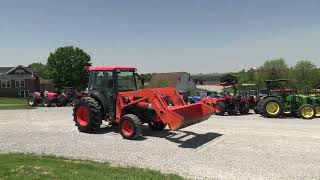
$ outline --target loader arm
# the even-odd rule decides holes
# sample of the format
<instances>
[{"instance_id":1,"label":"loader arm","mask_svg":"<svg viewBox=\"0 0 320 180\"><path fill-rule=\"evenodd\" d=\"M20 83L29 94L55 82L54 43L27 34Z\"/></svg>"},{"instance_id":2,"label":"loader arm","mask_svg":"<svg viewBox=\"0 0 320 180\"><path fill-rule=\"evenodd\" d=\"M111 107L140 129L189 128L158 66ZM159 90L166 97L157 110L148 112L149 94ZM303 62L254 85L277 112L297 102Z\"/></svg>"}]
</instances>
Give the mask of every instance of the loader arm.
<instances>
[{"instance_id":1,"label":"loader arm","mask_svg":"<svg viewBox=\"0 0 320 180\"><path fill-rule=\"evenodd\" d=\"M171 130L176 130L183 127L193 124L209 117L213 113L213 109L207 105L203 103L197 103L189 105L186 104L175 88L167 87L166 88L148 89L143 89L135 91L119 92L117 98L116 107L116 121L119 122L121 117L125 114L122 114L122 110L126 107L143 102L148 103L155 111L160 121L168 125Z\"/></svg>"}]
</instances>

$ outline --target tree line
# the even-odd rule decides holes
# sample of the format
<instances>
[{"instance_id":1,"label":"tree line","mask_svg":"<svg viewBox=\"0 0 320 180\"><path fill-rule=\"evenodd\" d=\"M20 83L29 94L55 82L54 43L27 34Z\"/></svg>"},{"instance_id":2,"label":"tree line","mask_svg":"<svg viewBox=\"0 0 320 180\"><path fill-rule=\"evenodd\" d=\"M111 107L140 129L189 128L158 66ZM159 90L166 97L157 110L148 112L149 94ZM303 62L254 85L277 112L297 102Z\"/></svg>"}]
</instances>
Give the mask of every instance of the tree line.
<instances>
[{"instance_id":1,"label":"tree line","mask_svg":"<svg viewBox=\"0 0 320 180\"><path fill-rule=\"evenodd\" d=\"M290 87L302 90L306 88L316 88L320 86L320 70L312 61L306 60L298 61L293 67L289 67L283 58L279 58L281 59L268 60L261 66L256 69L252 69L245 71L245 70L235 73L231 73L237 78L240 85L245 83L256 84L258 88L265 88L265 80L286 79L290 80L288 81Z\"/></svg>"},{"instance_id":2,"label":"tree line","mask_svg":"<svg viewBox=\"0 0 320 180\"><path fill-rule=\"evenodd\" d=\"M87 86L88 76L88 72L83 69L92 64L90 55L78 47L68 46L57 48L54 52L50 53L47 59L47 63L43 64L39 62L30 64L30 65L42 79L52 79L55 85L58 90L64 87L75 87L79 89L83 89ZM257 88L265 88L265 80L284 79L289 79L289 85L294 88L300 89L311 88L315 88L320 86L320 70L312 61L304 60L298 62L290 68L282 57L281 59L268 60L261 66L255 69L245 70L231 74L238 78L238 81L240 85L245 83L256 84ZM140 75L142 85L146 82L150 81L153 75L150 73Z\"/></svg>"}]
</instances>

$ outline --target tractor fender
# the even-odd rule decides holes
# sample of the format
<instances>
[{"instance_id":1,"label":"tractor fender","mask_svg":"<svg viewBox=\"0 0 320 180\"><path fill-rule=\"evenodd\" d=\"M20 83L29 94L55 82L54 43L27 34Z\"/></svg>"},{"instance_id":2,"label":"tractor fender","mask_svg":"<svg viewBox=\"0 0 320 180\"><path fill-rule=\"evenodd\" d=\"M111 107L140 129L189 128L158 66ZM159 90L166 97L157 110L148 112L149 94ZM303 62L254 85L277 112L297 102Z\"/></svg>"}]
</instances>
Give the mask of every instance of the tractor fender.
<instances>
[{"instance_id":1,"label":"tractor fender","mask_svg":"<svg viewBox=\"0 0 320 180\"><path fill-rule=\"evenodd\" d=\"M261 100L272 97L275 98L277 98L281 100L282 99L276 96L270 95L269 96L265 96L260 98L260 100Z\"/></svg>"},{"instance_id":2,"label":"tractor fender","mask_svg":"<svg viewBox=\"0 0 320 180\"><path fill-rule=\"evenodd\" d=\"M267 98L271 98L270 97L279 99L283 104L285 100L281 98L277 97L279 96L270 95L269 96L265 96L260 99L259 101L261 101Z\"/></svg>"},{"instance_id":3,"label":"tractor fender","mask_svg":"<svg viewBox=\"0 0 320 180\"><path fill-rule=\"evenodd\" d=\"M93 92L90 92L89 96L93 98L99 102L99 105L103 106L102 107L102 109L104 113L109 111L107 111L107 106L108 104L106 99L100 92L96 91L91 91Z\"/></svg>"}]
</instances>

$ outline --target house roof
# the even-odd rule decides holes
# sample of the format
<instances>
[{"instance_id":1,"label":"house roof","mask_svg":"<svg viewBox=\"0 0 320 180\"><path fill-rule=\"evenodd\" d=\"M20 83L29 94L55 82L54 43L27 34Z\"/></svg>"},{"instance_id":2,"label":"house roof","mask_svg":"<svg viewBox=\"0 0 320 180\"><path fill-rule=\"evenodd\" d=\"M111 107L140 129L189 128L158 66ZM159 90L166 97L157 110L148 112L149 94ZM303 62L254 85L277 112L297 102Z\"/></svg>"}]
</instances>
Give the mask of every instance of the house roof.
<instances>
[{"instance_id":1,"label":"house roof","mask_svg":"<svg viewBox=\"0 0 320 180\"><path fill-rule=\"evenodd\" d=\"M196 80L207 81L215 81L227 78L235 78L234 76L228 73L212 73L210 74L201 74L191 75L192 79Z\"/></svg>"},{"instance_id":2,"label":"house roof","mask_svg":"<svg viewBox=\"0 0 320 180\"><path fill-rule=\"evenodd\" d=\"M171 72L169 73L157 73L152 76L150 83L150 85L156 87L154 86L158 86L158 83L162 81L167 81L169 82L169 86L173 86L174 87L176 86L178 81L181 76L185 74L190 74L186 72Z\"/></svg>"},{"instance_id":3,"label":"house roof","mask_svg":"<svg viewBox=\"0 0 320 180\"><path fill-rule=\"evenodd\" d=\"M211 73L209 74L197 74L190 76L195 80L209 81L213 81L218 80L222 77L226 75L227 74L219 73Z\"/></svg>"},{"instance_id":4,"label":"house roof","mask_svg":"<svg viewBox=\"0 0 320 180\"><path fill-rule=\"evenodd\" d=\"M15 67L0 67L0 74L5 74L9 71Z\"/></svg>"},{"instance_id":5,"label":"house roof","mask_svg":"<svg viewBox=\"0 0 320 180\"><path fill-rule=\"evenodd\" d=\"M33 67L27 67L20 65L13 67L0 67L0 78L3 79L34 79L34 75L35 76L39 77L38 76L32 68ZM17 74L9 74L18 68L21 68L25 70L31 74L15 75Z\"/></svg>"}]
</instances>

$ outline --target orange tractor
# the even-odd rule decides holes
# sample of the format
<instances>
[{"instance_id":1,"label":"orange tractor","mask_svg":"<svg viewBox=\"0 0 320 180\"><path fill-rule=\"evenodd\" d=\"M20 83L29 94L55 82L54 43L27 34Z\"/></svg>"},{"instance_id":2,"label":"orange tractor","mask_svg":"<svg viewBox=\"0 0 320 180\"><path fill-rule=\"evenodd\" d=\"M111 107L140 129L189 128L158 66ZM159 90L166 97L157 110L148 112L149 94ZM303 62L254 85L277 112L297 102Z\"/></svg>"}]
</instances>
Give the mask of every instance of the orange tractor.
<instances>
[{"instance_id":1,"label":"orange tractor","mask_svg":"<svg viewBox=\"0 0 320 180\"><path fill-rule=\"evenodd\" d=\"M97 130L104 120L114 125L118 125L120 134L126 139L138 139L141 135L141 128L142 124L147 123L152 130L163 130L168 125L170 130L176 130L187 126L208 118L213 112L214 109L203 103L197 103L189 105L185 102L176 89L171 87L151 89L138 89L136 81L138 76L135 72L136 68L128 66L92 66L88 68L89 74L89 79L88 96L82 98L75 104L73 112L75 124L81 132L91 133Z\"/></svg>"}]
</instances>

